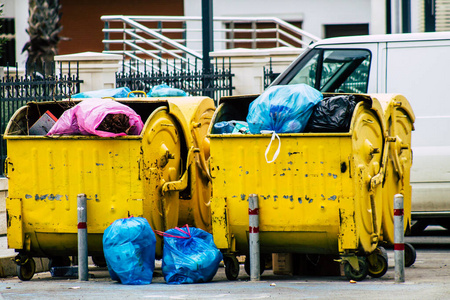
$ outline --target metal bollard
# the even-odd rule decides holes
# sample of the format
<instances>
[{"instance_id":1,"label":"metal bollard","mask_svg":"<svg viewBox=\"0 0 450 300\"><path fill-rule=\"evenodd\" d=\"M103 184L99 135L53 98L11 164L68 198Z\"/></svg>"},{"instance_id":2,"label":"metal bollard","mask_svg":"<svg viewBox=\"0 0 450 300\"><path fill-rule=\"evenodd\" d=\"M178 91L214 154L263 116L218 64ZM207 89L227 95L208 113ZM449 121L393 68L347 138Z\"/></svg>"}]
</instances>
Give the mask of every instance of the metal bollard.
<instances>
[{"instance_id":1,"label":"metal bollard","mask_svg":"<svg viewBox=\"0 0 450 300\"><path fill-rule=\"evenodd\" d=\"M250 194L249 197L249 211L248 209L249 217L249 241L250 263L250 281L260 281L260 252L259 229L259 215L258 194Z\"/></svg>"},{"instance_id":2,"label":"metal bollard","mask_svg":"<svg viewBox=\"0 0 450 300\"><path fill-rule=\"evenodd\" d=\"M86 207L87 202L85 194L78 194L77 199L78 223L78 277L80 281L88 281L88 255L87 232L87 212Z\"/></svg>"},{"instance_id":3,"label":"metal bollard","mask_svg":"<svg viewBox=\"0 0 450 300\"><path fill-rule=\"evenodd\" d=\"M397 193L394 197L394 241L395 275L395 282L398 283L405 282L405 276L404 271L405 267L404 248L404 220L403 199L403 195Z\"/></svg>"}]
</instances>

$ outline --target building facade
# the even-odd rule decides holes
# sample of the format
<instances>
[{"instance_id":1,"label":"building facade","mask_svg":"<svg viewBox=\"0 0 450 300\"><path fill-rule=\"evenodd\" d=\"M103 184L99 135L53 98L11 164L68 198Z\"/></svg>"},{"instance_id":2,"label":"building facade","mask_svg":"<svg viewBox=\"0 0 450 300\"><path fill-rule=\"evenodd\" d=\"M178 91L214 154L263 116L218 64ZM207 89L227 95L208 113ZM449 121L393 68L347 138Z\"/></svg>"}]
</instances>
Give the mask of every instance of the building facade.
<instances>
[{"instance_id":1,"label":"building facade","mask_svg":"<svg viewBox=\"0 0 450 300\"><path fill-rule=\"evenodd\" d=\"M305 31L321 38L346 35L369 34L379 34L401 32L444 31L450 29L446 22L445 14L450 8L447 4L448 0L317 0L282 0L262 3L258 0L213 0L213 16L253 17L258 16L277 17L301 27ZM99 52L103 50L103 36L102 29L104 25L100 19L101 15L134 15L201 16L201 0L130 0L124 1L120 0L59 0L62 7L62 12L61 22L63 29L60 36L64 38L59 44L59 54L68 54L88 51ZM26 59L26 53L22 53L22 48L29 38L26 32L28 15L28 0L3 0L4 9L2 18L8 23L2 29L12 43L6 49L3 61L17 61L20 67L24 66Z\"/></svg>"}]
</instances>

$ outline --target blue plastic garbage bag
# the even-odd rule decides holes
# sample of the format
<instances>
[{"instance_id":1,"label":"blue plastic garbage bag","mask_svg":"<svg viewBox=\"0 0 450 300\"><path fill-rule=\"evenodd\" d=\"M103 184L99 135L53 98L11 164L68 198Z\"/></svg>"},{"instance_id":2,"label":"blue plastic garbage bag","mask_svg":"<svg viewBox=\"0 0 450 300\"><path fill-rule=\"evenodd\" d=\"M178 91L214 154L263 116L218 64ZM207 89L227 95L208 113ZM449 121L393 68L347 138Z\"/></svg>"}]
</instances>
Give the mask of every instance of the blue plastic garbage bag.
<instances>
[{"instance_id":1,"label":"blue plastic garbage bag","mask_svg":"<svg viewBox=\"0 0 450 300\"><path fill-rule=\"evenodd\" d=\"M180 89L174 88L171 87L166 84L159 84L161 85L154 86L147 95L149 97L181 97L188 96L186 92Z\"/></svg>"},{"instance_id":2,"label":"blue plastic garbage bag","mask_svg":"<svg viewBox=\"0 0 450 300\"><path fill-rule=\"evenodd\" d=\"M196 283L207 282L211 281L217 272L219 265L223 258L222 254L215 245L211 234L195 227L186 227L170 229L164 233L164 243L162 265L162 271L165 281L170 284Z\"/></svg>"},{"instance_id":3,"label":"blue plastic garbage bag","mask_svg":"<svg viewBox=\"0 0 450 300\"><path fill-rule=\"evenodd\" d=\"M124 284L135 285L150 284L152 281L155 264L156 239L154 233L146 219L139 217L130 217L132 218L119 219L113 222L105 231L103 237L103 249L108 268L111 278Z\"/></svg>"},{"instance_id":4,"label":"blue plastic garbage bag","mask_svg":"<svg viewBox=\"0 0 450 300\"><path fill-rule=\"evenodd\" d=\"M99 98L106 97L123 98L127 98L129 93L132 91L127 87L119 87L121 88L104 89L92 91L84 92L72 95L71 98ZM129 97L137 97L133 94L130 94Z\"/></svg>"},{"instance_id":5,"label":"blue plastic garbage bag","mask_svg":"<svg viewBox=\"0 0 450 300\"><path fill-rule=\"evenodd\" d=\"M230 120L232 121L225 121L219 122L214 125L214 133L217 134L223 134L238 133L245 134L250 133L247 122L240 121L234 120Z\"/></svg>"},{"instance_id":6,"label":"blue plastic garbage bag","mask_svg":"<svg viewBox=\"0 0 450 300\"><path fill-rule=\"evenodd\" d=\"M251 134L259 134L261 130L274 131L278 133L299 133L303 131L308 121L314 107L318 103L323 99L323 95L317 90L305 84L298 84L294 85L288 85L272 86L265 91L250 104L247 120Z\"/></svg>"}]
</instances>

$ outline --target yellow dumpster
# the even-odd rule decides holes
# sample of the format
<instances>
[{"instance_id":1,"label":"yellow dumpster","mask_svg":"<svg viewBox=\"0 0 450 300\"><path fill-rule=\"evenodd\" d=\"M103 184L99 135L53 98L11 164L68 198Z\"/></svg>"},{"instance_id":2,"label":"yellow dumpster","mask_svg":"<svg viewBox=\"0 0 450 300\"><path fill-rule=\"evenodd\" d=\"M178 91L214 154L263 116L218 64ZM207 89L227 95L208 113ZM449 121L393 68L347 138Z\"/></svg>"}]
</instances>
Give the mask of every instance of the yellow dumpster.
<instances>
[{"instance_id":1,"label":"yellow dumpster","mask_svg":"<svg viewBox=\"0 0 450 300\"><path fill-rule=\"evenodd\" d=\"M389 193L383 193L383 183L388 174L384 170L388 139L382 104L376 98L369 95L355 95L358 102L354 110L349 133L313 133L279 134L281 145L278 157L272 164L266 161L265 152L271 141L272 134L217 134L213 125L222 121L238 120L245 121L249 105L257 96L230 97L223 98L213 118L208 133L210 144L210 169L212 180L212 195L211 204L213 237L217 247L225 253L226 276L231 280L238 278L238 266L235 255L248 254L248 198L250 194L257 194L259 199L259 223L260 248L262 254L279 253L336 254L341 256L347 278L363 280L368 273L374 277L382 276L387 270L387 255L377 247L383 239L383 208L386 204L383 198ZM268 157L272 157L279 143L273 142ZM410 163L402 164L405 170L410 168ZM405 195L405 202L410 202L410 195ZM409 176L409 171L404 171L403 176ZM376 259L367 260L372 254Z\"/></svg>"},{"instance_id":2,"label":"yellow dumpster","mask_svg":"<svg viewBox=\"0 0 450 300\"><path fill-rule=\"evenodd\" d=\"M131 216L145 217L154 230L165 231L176 226L187 224L210 231L210 184L205 162L208 158L203 149L204 139L215 108L212 99L201 97L170 98L134 98L116 100L130 107L139 114L145 125L140 135L110 138L76 135L52 137L27 135L29 128L44 112L49 111L58 118L68 106L70 101L38 103L30 103L16 111L9 123L4 136L8 149L5 172L9 180L9 194L6 205L8 214L7 227L8 247L17 250L18 275L25 280L31 279L35 271L31 257L50 257L55 265L67 265L69 256L77 254L77 195L83 193L87 195L88 254L101 263L102 255L102 236L104 231L114 220ZM158 237L156 255L162 257L162 239Z\"/></svg>"},{"instance_id":3,"label":"yellow dumpster","mask_svg":"<svg viewBox=\"0 0 450 300\"><path fill-rule=\"evenodd\" d=\"M415 117L412 109L408 101L401 95L378 94L371 96L378 100L383 108L383 112L385 127L387 131L385 134L388 140L387 144L388 148L385 152L384 162L383 201L382 225L383 237L383 241L390 245L394 245L394 195L399 193L403 194L406 199L411 199L410 170L412 162L411 137L411 133L414 128ZM406 233L410 233L411 219L411 201L406 201L404 205L405 219L404 224ZM405 243L405 264L407 267L413 264L415 259L415 250L410 244Z\"/></svg>"}]
</instances>

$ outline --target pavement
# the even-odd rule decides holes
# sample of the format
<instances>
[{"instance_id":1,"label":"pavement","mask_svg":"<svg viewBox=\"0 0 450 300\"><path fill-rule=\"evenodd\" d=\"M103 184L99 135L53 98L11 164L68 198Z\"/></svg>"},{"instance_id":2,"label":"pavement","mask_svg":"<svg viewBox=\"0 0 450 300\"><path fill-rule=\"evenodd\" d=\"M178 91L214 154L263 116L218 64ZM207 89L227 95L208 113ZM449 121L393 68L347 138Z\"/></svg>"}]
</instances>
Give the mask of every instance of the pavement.
<instances>
[{"instance_id":1,"label":"pavement","mask_svg":"<svg viewBox=\"0 0 450 300\"><path fill-rule=\"evenodd\" d=\"M381 278L368 278L359 282L352 282L342 276L276 275L270 270L264 271L260 281L250 281L241 263L240 273L237 281L228 281L225 276L224 268L220 267L216 275L210 283L173 285L165 283L160 264L156 264L152 283L148 285L124 285L112 280L106 268L89 267L90 277L88 281L80 281L76 278L59 278L51 277L50 272L37 273L30 281L21 281L16 277L11 277L0 279L0 299L97 299L122 300L126 298L136 299L140 298L163 299L302 299L406 299L410 300L435 299L450 299L450 257L448 249L425 249L419 248L417 254L417 259L415 265L405 270L405 283L396 283L394 279L395 273L393 263L394 254L392 250L388 250L389 266L387 273Z\"/></svg>"},{"instance_id":2,"label":"pavement","mask_svg":"<svg viewBox=\"0 0 450 300\"><path fill-rule=\"evenodd\" d=\"M3 234L0 237L0 278L10 277L13 276L17 276L17 268L14 258L17 254L14 249L8 249L7 242L7 236ZM36 265L36 273L45 272L49 271L48 264L49 266L49 260L46 258L34 258ZM432 244L437 245L450 245L450 236L439 236L439 238L433 240ZM423 237L405 237L405 242L414 244L423 242ZM91 259L89 259L90 264L93 264Z\"/></svg>"},{"instance_id":3,"label":"pavement","mask_svg":"<svg viewBox=\"0 0 450 300\"><path fill-rule=\"evenodd\" d=\"M338 274L321 276L308 274L291 275L275 275L272 269L264 271L260 281L250 281L242 263L237 281L228 281L222 264L211 283L174 285L166 284L161 269L161 261L156 261L152 284L146 285L123 285L111 279L107 268L99 268L89 263L89 281L80 281L75 277L52 277L48 269L48 259L35 259L38 271L30 281L21 281L16 274L16 266L12 259L15 255L15 251L7 248L7 236L0 236L0 286L0 300L17 299L98 299L148 298L155 299L214 299L218 298L235 299L347 299L409 299L450 299L450 233L438 231L439 236L415 237L406 237L405 242L414 241L417 252L416 264L405 270L405 283L395 283L394 254L393 249L387 249L389 265L387 273L379 279L368 276L364 281L353 282ZM334 265L334 263L328 265L327 269Z\"/></svg>"},{"instance_id":4,"label":"pavement","mask_svg":"<svg viewBox=\"0 0 450 300\"><path fill-rule=\"evenodd\" d=\"M0 278L0 300L17 299L103 299L147 298L156 299L214 299L218 298L235 299L329 299L413 299L450 299L450 252L449 235L442 236L414 237L416 243L417 257L415 264L405 270L405 283L395 283L394 254L393 249L387 249L389 265L387 273L382 278L372 278L368 276L365 280L358 282L349 281L345 276L333 275L318 276L310 275L275 275L272 270L266 270L259 281L250 281L242 263L237 281L228 281L222 265L211 283L172 285L166 284L161 269L161 261L156 261L152 284L147 285L123 285L112 280L107 269L89 265L89 281L80 281L75 277L52 277L49 271L45 271L46 262L35 258L37 264L43 268L29 281L21 281L16 275L15 264L11 259L15 254L14 250L7 249L5 236L0 236L0 266L3 278Z\"/></svg>"}]
</instances>

